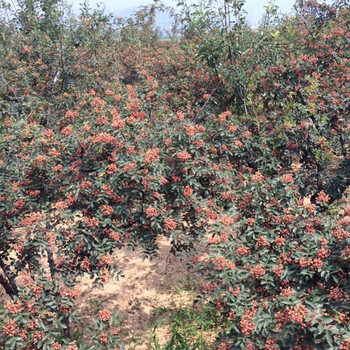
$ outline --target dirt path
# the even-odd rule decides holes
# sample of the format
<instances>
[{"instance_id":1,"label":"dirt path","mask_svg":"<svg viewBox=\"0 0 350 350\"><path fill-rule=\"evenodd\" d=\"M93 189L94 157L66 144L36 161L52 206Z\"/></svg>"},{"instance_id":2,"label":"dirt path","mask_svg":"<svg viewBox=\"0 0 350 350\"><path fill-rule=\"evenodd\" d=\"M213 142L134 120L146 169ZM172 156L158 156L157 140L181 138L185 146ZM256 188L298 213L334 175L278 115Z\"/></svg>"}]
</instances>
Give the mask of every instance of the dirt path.
<instances>
[{"instance_id":1,"label":"dirt path","mask_svg":"<svg viewBox=\"0 0 350 350\"><path fill-rule=\"evenodd\" d=\"M131 251L125 248L117 252L118 258L117 262L125 277L119 280L106 283L103 289L92 289L90 279L82 278L81 285L82 293L78 302L81 313L85 317L90 317L96 314L99 309L107 308L112 311L118 310L123 318L122 337L127 345L127 349L145 350L150 348L147 344L151 335L152 327L155 318L154 316L157 311L161 311L165 314L177 308L181 308L191 304L203 285L203 280L192 271L189 276L186 266L188 259L181 260L170 254L170 241L163 239L159 239L159 256L151 260L142 260L140 250ZM157 328L157 335L161 343L165 342L169 335L166 323Z\"/></svg>"}]
</instances>

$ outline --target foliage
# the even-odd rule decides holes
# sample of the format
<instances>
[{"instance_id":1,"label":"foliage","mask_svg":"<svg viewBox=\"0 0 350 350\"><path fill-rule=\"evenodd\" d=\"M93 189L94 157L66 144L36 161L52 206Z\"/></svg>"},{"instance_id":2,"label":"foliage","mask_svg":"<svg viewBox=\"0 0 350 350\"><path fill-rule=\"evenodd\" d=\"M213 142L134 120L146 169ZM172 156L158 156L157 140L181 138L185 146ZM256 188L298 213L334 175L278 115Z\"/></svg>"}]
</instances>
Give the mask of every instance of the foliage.
<instances>
[{"instance_id":1,"label":"foliage","mask_svg":"<svg viewBox=\"0 0 350 350\"><path fill-rule=\"evenodd\" d=\"M219 314L216 309L209 305L202 305L201 308L187 306L184 308L177 309L172 313L169 327L170 337L165 345L160 345L157 335L157 327L164 319L159 320L155 326L152 334L150 348L157 350L162 349L166 350L175 349L189 350L194 349L202 350L211 349L213 345L210 341L210 333L214 333L221 320Z\"/></svg>"},{"instance_id":2,"label":"foliage","mask_svg":"<svg viewBox=\"0 0 350 350\"><path fill-rule=\"evenodd\" d=\"M347 264L349 212L344 213L331 207L325 212L324 207L330 199L322 191L317 198L317 205L303 203L293 187L293 177L290 173L273 178L265 177L260 173L245 177L244 184L235 196L237 204L221 215L212 226L212 236L209 240L211 252L211 261L209 267L209 281L206 289L229 322L227 329L222 337L228 337L231 348L274 349L338 348L349 336L347 295L349 291Z\"/></svg>"},{"instance_id":3,"label":"foliage","mask_svg":"<svg viewBox=\"0 0 350 350\"><path fill-rule=\"evenodd\" d=\"M84 4L78 17L71 14L61 1L20 1L20 11L2 2L0 49L1 67L0 78L0 283L9 297L1 309L0 344L7 349L123 349L119 334L120 317L111 310L100 310L90 323L90 334L79 334L78 282L86 274L100 287L111 278L118 278L121 272L117 264L118 247L142 248L145 258L157 254L157 236L166 236L172 241L172 252L190 254L194 264L208 280L205 295L222 314L224 331L218 336L220 349L302 349L349 348L349 210L337 204L350 182L348 153L349 79L349 10L346 0L330 6L302 1L291 18L279 17L276 6L270 4L261 26L255 31L245 23L243 1L228 1L216 13L210 3L192 7L180 2L181 35L162 42L153 27L157 4L144 8L129 19L116 19ZM189 324L174 321L171 348L179 346L205 317L186 312ZM207 239L210 250L209 262L201 260L199 248ZM341 158L338 175L332 167L336 155Z\"/></svg>"}]
</instances>

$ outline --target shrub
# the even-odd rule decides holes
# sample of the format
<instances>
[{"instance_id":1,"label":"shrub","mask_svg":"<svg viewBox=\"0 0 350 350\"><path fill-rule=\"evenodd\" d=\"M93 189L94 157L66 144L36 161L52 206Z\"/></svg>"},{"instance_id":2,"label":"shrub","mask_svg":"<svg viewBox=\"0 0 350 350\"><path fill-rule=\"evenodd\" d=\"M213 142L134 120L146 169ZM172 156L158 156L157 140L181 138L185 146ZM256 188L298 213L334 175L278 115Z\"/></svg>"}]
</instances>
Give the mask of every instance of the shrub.
<instances>
[{"instance_id":1,"label":"shrub","mask_svg":"<svg viewBox=\"0 0 350 350\"><path fill-rule=\"evenodd\" d=\"M226 17L235 10L236 22L212 22L213 11L197 7L185 36L160 43L152 29L155 7L146 8L131 19L114 21L100 10L92 11L84 5L79 18L70 17L59 2L25 1L23 10L0 23L6 35L1 36L0 153L0 216L2 231L0 238L0 283L11 299L2 308L0 343L5 348L82 349L108 349L122 347L119 337L119 317L106 310L97 315L92 332L86 339L75 332L79 320L76 308L77 284L81 276L88 274L97 286L120 274L116 261L117 247L142 247L145 258L157 253L157 237L162 234L172 240L172 252L195 253L210 232L211 263L200 267L208 277L207 294L225 319L221 348L346 348L348 343L348 210L344 211L334 202L349 185L347 150L348 135L345 122L348 105L348 34L341 28L348 25L348 7L308 5L289 19L278 19L275 7L268 7L268 17L258 33L244 24L243 1L226 4ZM331 163L335 152L343 156L342 176L332 177Z\"/></svg>"}]
</instances>

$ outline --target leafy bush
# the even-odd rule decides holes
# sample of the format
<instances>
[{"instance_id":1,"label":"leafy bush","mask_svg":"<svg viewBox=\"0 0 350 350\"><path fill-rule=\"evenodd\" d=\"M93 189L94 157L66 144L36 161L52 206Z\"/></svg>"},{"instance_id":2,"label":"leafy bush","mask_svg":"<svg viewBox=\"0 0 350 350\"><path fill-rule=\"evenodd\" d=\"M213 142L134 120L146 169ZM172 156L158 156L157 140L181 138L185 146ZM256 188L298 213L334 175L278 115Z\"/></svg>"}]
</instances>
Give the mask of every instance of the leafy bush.
<instances>
[{"instance_id":1,"label":"leafy bush","mask_svg":"<svg viewBox=\"0 0 350 350\"><path fill-rule=\"evenodd\" d=\"M211 252L207 290L216 305L227 318L228 326L223 338L228 337L232 348L274 349L339 348L340 344L344 347L349 336L348 309L347 297L349 290L347 253L349 249L348 242L349 211L344 212L332 207L325 211L329 198L323 191L316 197L317 205L303 203L293 185L293 175L286 174L273 178L264 177L261 173L256 173L242 180L242 189L235 194L237 204L220 215L211 228L212 235L209 241Z\"/></svg>"},{"instance_id":2,"label":"leafy bush","mask_svg":"<svg viewBox=\"0 0 350 350\"><path fill-rule=\"evenodd\" d=\"M173 253L194 254L193 261L208 278L206 293L224 319L219 348L248 349L347 348L349 343L348 210L343 210L335 200L340 198L349 184L348 133L347 125L349 92L349 35L343 28L348 28L349 10L345 3L329 6L306 2L291 18L279 18L275 6L269 6L262 26L255 32L244 23L243 1L225 2L223 21L217 21L210 7L183 8L183 36L160 42L152 27L156 6L145 8L130 19L114 19L84 5L78 18L72 17L59 1L22 1L23 10L2 18L0 96L0 218L2 231L0 238L0 283L9 297L1 308L0 345L10 349L123 349L119 334L120 322L119 315L103 309L92 321L90 336L78 334L79 314L76 308L79 278L88 274L97 287L121 273L115 259L121 246L142 247L145 258L157 254L157 237L162 234L171 240ZM210 263L200 263L199 248L209 234ZM342 159L338 176L334 176L334 153ZM177 325L174 333L181 335L170 346L178 346L182 334Z\"/></svg>"}]
</instances>

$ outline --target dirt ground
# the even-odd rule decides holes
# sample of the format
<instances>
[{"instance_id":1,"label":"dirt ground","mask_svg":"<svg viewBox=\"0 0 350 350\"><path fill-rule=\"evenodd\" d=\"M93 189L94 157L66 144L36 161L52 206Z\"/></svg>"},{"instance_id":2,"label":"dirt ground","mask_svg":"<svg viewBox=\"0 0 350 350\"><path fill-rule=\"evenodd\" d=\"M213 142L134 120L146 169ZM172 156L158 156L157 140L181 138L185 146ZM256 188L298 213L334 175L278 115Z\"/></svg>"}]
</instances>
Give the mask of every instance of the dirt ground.
<instances>
[{"instance_id":1,"label":"dirt ground","mask_svg":"<svg viewBox=\"0 0 350 350\"><path fill-rule=\"evenodd\" d=\"M186 268L188 260L176 258L170 253L170 242L164 238L159 240L159 255L151 260L142 260L140 250L131 251L125 248L117 252L118 259L117 263L125 276L118 281L111 281L105 284L103 289L91 288L91 281L85 277L81 282L82 293L78 301L81 314L87 317L95 315L97 310L107 308L112 311L118 310L123 318L122 332L121 336L128 349L143 350L150 349L149 343L157 311L161 311L165 316L174 310L191 305L203 286L204 281L193 270L189 273ZM169 337L167 322L157 327L157 336L161 344L166 342Z\"/></svg>"}]
</instances>

